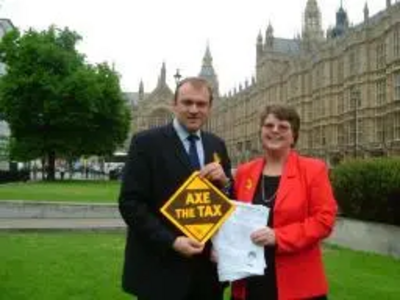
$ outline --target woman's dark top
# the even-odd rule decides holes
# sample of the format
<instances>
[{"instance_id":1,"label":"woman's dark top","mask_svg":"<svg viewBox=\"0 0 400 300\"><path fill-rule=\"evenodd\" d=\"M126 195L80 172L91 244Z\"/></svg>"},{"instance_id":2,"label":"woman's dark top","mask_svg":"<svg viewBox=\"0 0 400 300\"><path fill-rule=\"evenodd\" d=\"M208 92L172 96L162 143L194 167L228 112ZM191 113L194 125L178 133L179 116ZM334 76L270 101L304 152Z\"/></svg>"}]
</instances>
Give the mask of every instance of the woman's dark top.
<instances>
[{"instance_id":1,"label":"woman's dark top","mask_svg":"<svg viewBox=\"0 0 400 300\"><path fill-rule=\"evenodd\" d=\"M246 300L278 300L278 294L276 278L275 261L275 247L265 247L265 258L267 267L263 276L254 276L246 279ZM272 176L262 175L262 176L258 183L257 190L253 199L252 203L264 205L270 209L269 216L267 223L269 227L273 228L273 209L275 204L276 196L281 176ZM317 296L319 297L310 298L310 300L326 300L327 296Z\"/></svg>"},{"instance_id":2,"label":"woman's dark top","mask_svg":"<svg viewBox=\"0 0 400 300\"><path fill-rule=\"evenodd\" d=\"M275 300L277 299L277 290L275 268L275 261L274 257L275 251L275 247L265 247L265 258L267 267L263 276L255 276L247 278L246 283L247 286L246 291L246 300L258 300L262 299ZM278 189L280 178L280 176L270 176L262 175L259 181L256 194L253 199L253 204L260 204L270 208L269 217L268 221L266 221L269 227L273 228L273 208L275 203L276 193Z\"/></svg>"}]
</instances>

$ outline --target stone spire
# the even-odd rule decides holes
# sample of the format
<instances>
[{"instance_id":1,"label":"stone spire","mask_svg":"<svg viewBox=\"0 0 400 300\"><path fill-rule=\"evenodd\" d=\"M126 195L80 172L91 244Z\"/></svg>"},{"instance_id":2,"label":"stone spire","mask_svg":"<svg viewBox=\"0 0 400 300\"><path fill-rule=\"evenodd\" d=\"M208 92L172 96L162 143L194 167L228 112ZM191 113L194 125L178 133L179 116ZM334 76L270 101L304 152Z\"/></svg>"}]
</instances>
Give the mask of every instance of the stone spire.
<instances>
[{"instance_id":1,"label":"stone spire","mask_svg":"<svg viewBox=\"0 0 400 300\"><path fill-rule=\"evenodd\" d=\"M139 85L138 96L138 100L139 102L144 100L144 86L143 81L141 78Z\"/></svg>"},{"instance_id":2,"label":"stone spire","mask_svg":"<svg viewBox=\"0 0 400 300\"><path fill-rule=\"evenodd\" d=\"M144 92L144 86L142 78L140 81L139 88L139 94L143 94Z\"/></svg>"},{"instance_id":3,"label":"stone spire","mask_svg":"<svg viewBox=\"0 0 400 300\"><path fill-rule=\"evenodd\" d=\"M306 6L304 15L303 34L302 32L303 39L307 40L310 42L318 42L323 40L324 36L321 23L321 13L316 0L308 0Z\"/></svg>"},{"instance_id":4,"label":"stone spire","mask_svg":"<svg viewBox=\"0 0 400 300\"><path fill-rule=\"evenodd\" d=\"M257 60L262 56L263 48L263 39L261 31L259 31L259 33L257 37L256 48L256 56Z\"/></svg>"},{"instance_id":5,"label":"stone spire","mask_svg":"<svg viewBox=\"0 0 400 300\"><path fill-rule=\"evenodd\" d=\"M336 14L336 24L334 28L332 29L331 33L331 37L334 38L341 36L348 30L349 26L349 22L347 14L343 7L342 2L342 0L340 6L340 7ZM364 15L365 13L365 8L364 10Z\"/></svg>"},{"instance_id":6,"label":"stone spire","mask_svg":"<svg viewBox=\"0 0 400 300\"><path fill-rule=\"evenodd\" d=\"M273 28L270 22L269 24L266 31L265 44L265 48L268 49L272 49L273 47L274 36L273 32Z\"/></svg>"},{"instance_id":7,"label":"stone spire","mask_svg":"<svg viewBox=\"0 0 400 300\"><path fill-rule=\"evenodd\" d=\"M214 92L214 97L217 97L219 94L219 87L218 78L214 69L212 62L213 60L208 42L207 44L206 50L205 52L201 69L199 76L207 80L211 86Z\"/></svg>"},{"instance_id":8,"label":"stone spire","mask_svg":"<svg viewBox=\"0 0 400 300\"><path fill-rule=\"evenodd\" d=\"M263 40L262 34L260 29L258 36L257 37L257 44L262 44Z\"/></svg>"},{"instance_id":9,"label":"stone spire","mask_svg":"<svg viewBox=\"0 0 400 300\"><path fill-rule=\"evenodd\" d=\"M212 66L212 56L210 50L208 42L207 44L205 54L203 58L203 66Z\"/></svg>"},{"instance_id":10,"label":"stone spire","mask_svg":"<svg viewBox=\"0 0 400 300\"><path fill-rule=\"evenodd\" d=\"M162 86L166 85L166 69L165 62L163 62L162 65L160 74L158 84L158 86Z\"/></svg>"},{"instance_id":11,"label":"stone spire","mask_svg":"<svg viewBox=\"0 0 400 300\"><path fill-rule=\"evenodd\" d=\"M369 18L369 11L368 4L366 1L364 8L364 21L367 22Z\"/></svg>"}]
</instances>

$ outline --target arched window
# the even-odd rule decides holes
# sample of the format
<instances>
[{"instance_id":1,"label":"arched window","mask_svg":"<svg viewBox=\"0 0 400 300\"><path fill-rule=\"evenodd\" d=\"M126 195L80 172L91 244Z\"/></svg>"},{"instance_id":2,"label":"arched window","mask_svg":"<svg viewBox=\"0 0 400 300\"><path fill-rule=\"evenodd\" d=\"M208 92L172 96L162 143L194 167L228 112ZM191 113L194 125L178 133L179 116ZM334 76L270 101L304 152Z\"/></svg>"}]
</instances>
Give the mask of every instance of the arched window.
<instances>
[{"instance_id":1,"label":"arched window","mask_svg":"<svg viewBox=\"0 0 400 300\"><path fill-rule=\"evenodd\" d=\"M169 110L162 108L160 108L155 110L149 115L148 122L149 128L159 127L165 125L170 122L172 121L173 115Z\"/></svg>"}]
</instances>

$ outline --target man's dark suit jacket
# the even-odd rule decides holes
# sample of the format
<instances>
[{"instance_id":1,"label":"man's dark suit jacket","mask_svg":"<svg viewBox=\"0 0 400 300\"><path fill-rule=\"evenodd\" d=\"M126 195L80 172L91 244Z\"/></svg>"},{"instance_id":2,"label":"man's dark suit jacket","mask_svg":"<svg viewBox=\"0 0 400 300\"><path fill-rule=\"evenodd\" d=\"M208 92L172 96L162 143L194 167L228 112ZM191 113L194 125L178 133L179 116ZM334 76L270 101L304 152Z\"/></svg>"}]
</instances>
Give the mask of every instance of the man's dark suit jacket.
<instances>
[{"instance_id":1,"label":"man's dark suit jacket","mask_svg":"<svg viewBox=\"0 0 400 300\"><path fill-rule=\"evenodd\" d=\"M132 139L127 162L125 166L119 204L120 212L128 227L123 276L123 289L128 292L147 299L180 299L184 297L190 287L195 274L199 284L207 284L218 285L215 263L210 262L209 253L205 253L194 258L186 258L174 251L172 245L177 236L183 235L174 225L159 212L161 207L194 171L190 165L188 154L171 123L165 126L143 132L136 135ZM204 148L205 164L212 162L214 153L220 157L222 166L226 174L230 177L230 163L225 144L221 139L210 133L202 132L201 135Z\"/></svg>"}]
</instances>

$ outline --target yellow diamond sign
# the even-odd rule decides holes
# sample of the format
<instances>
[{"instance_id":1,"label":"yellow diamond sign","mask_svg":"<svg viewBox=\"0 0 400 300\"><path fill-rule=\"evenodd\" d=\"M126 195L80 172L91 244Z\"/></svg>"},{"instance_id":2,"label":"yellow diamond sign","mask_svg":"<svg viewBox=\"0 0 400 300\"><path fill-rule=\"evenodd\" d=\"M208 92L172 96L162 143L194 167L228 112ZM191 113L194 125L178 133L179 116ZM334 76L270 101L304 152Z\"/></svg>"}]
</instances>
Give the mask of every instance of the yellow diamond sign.
<instances>
[{"instance_id":1,"label":"yellow diamond sign","mask_svg":"<svg viewBox=\"0 0 400 300\"><path fill-rule=\"evenodd\" d=\"M194 172L185 182L164 205L161 209L161 212L187 236L203 243L207 241L229 216L233 211L235 207L225 195L206 179L198 176L199 172Z\"/></svg>"}]
</instances>

